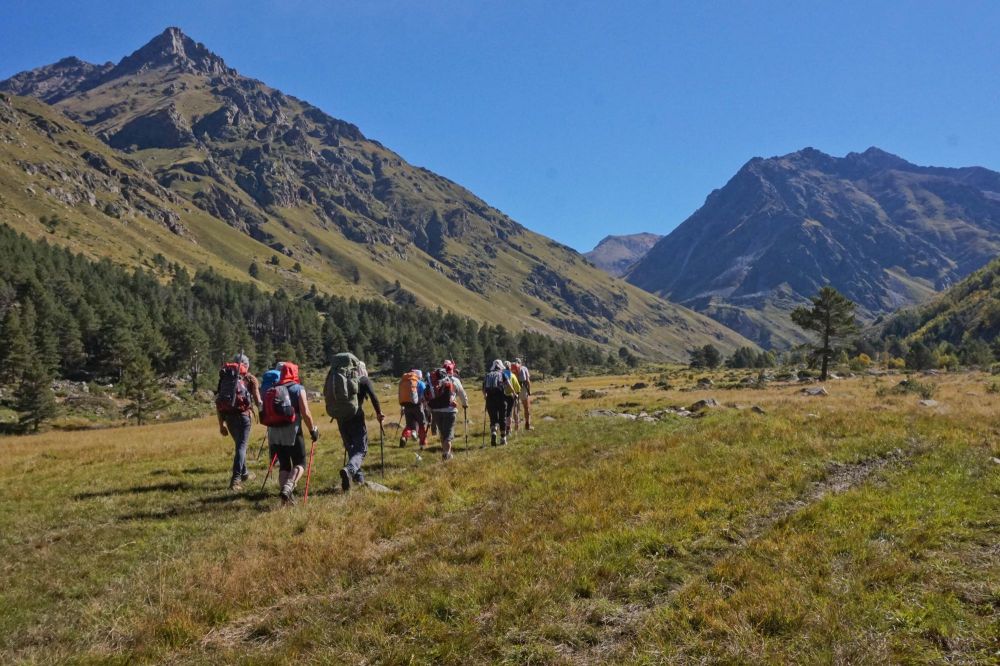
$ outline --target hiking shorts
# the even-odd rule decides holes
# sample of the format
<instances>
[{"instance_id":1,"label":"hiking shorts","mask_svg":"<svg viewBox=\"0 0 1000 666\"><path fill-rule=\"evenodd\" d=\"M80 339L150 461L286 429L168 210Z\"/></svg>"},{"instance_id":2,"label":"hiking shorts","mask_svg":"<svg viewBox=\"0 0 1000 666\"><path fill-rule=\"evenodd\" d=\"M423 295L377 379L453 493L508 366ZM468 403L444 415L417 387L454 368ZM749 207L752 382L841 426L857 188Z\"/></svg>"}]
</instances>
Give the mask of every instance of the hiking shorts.
<instances>
[{"instance_id":1,"label":"hiking shorts","mask_svg":"<svg viewBox=\"0 0 1000 666\"><path fill-rule=\"evenodd\" d=\"M457 412L434 412L433 415L434 422L443 442L450 442L454 440L454 434L457 417Z\"/></svg>"},{"instance_id":2,"label":"hiking shorts","mask_svg":"<svg viewBox=\"0 0 1000 666\"><path fill-rule=\"evenodd\" d=\"M284 426L268 428L269 450L272 456L277 453L280 471L289 471L295 466L305 466L306 456L305 444L303 434L298 423Z\"/></svg>"}]
</instances>

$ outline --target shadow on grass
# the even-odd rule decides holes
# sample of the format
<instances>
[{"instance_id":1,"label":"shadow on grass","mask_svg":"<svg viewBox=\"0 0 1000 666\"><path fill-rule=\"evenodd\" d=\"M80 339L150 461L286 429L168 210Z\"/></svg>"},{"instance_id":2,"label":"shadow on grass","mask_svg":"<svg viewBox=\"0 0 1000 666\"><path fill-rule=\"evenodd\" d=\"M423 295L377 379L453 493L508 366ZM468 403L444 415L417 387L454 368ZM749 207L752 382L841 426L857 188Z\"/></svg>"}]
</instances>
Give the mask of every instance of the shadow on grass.
<instances>
[{"instance_id":1,"label":"shadow on grass","mask_svg":"<svg viewBox=\"0 0 1000 666\"><path fill-rule=\"evenodd\" d=\"M118 516L118 522L141 521L156 521L196 515L207 515L221 513L230 513L248 510L258 513L264 513L278 507L279 503L277 493L261 492L257 490L252 492L222 494L199 498L189 502L158 509L129 512Z\"/></svg>"},{"instance_id":2,"label":"shadow on grass","mask_svg":"<svg viewBox=\"0 0 1000 666\"><path fill-rule=\"evenodd\" d=\"M73 496L73 499L80 500L136 494L142 494L154 492L171 492L192 490L196 487L188 482L172 482L143 486L135 486L128 488L121 488L79 493Z\"/></svg>"}]
</instances>

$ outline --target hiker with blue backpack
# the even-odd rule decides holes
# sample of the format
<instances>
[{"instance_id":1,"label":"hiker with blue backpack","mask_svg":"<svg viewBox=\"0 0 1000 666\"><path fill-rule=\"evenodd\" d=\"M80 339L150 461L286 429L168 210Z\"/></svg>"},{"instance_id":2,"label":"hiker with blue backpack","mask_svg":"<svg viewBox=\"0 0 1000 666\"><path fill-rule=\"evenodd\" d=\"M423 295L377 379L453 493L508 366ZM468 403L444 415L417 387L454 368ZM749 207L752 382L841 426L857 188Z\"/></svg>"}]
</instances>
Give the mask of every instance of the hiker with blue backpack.
<instances>
[{"instance_id":1,"label":"hiker with blue backpack","mask_svg":"<svg viewBox=\"0 0 1000 666\"><path fill-rule=\"evenodd\" d=\"M319 430L315 424L309 407L307 393L299 378L298 366L290 361L278 365L279 377L264 393L260 421L269 428L267 432L272 465L276 459L279 466L278 479L281 502L286 505L295 503L294 491L298 482L306 472L306 456L303 425L307 428L314 448L319 436Z\"/></svg>"},{"instance_id":2,"label":"hiker with blue backpack","mask_svg":"<svg viewBox=\"0 0 1000 666\"><path fill-rule=\"evenodd\" d=\"M233 492L242 490L243 483L253 479L254 475L246 468L246 454L251 432L253 407L261 405L261 398L256 378L250 371L249 358L241 353L236 355L232 362L224 363L219 372L219 380L216 391L216 408L220 435L233 437L235 449L229 487Z\"/></svg>"},{"instance_id":3,"label":"hiker with blue backpack","mask_svg":"<svg viewBox=\"0 0 1000 666\"><path fill-rule=\"evenodd\" d=\"M368 450L368 435L364 405L366 398L372 402L380 428L384 418L379 401L374 391L363 362L351 353L341 353L334 356L324 384L324 396L327 414L337 422L348 459L346 464L340 471L341 485L343 492L348 492L353 485L363 485L365 481L362 466Z\"/></svg>"}]
</instances>

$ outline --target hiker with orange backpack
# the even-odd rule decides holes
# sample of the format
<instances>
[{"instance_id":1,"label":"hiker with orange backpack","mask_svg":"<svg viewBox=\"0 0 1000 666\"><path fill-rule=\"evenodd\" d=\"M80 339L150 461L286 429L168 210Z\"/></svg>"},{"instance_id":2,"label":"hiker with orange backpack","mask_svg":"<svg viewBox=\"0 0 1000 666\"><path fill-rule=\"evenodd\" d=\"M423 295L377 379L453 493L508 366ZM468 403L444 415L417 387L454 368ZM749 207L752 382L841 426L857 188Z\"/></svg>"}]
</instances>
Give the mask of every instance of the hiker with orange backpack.
<instances>
[{"instance_id":1,"label":"hiker with orange backpack","mask_svg":"<svg viewBox=\"0 0 1000 666\"><path fill-rule=\"evenodd\" d=\"M419 446L422 451L426 446L428 420L425 411L424 396L427 386L423 379L423 372L418 369L412 369L402 375L398 387L399 401L405 421L399 442L400 448L405 447L408 439L412 436L419 437Z\"/></svg>"},{"instance_id":2,"label":"hiker with orange backpack","mask_svg":"<svg viewBox=\"0 0 1000 666\"><path fill-rule=\"evenodd\" d=\"M447 461L453 457L452 446L457 415L457 407L460 399L465 410L468 406L468 400L463 387L459 393L460 383L454 379L446 368L443 367L432 372L426 391L427 404L432 411L433 418L442 441L442 458Z\"/></svg>"},{"instance_id":3,"label":"hiker with orange backpack","mask_svg":"<svg viewBox=\"0 0 1000 666\"><path fill-rule=\"evenodd\" d=\"M302 425L307 426L313 444L319 439L319 430L315 424L309 407L306 390L300 382L297 365L287 361L279 365L281 377L264 393L261 414L261 422L268 427L269 449L272 453L272 463L276 455L279 466L278 479L282 504L295 504L294 491L297 483L306 472L306 454Z\"/></svg>"},{"instance_id":4,"label":"hiker with orange backpack","mask_svg":"<svg viewBox=\"0 0 1000 666\"><path fill-rule=\"evenodd\" d=\"M219 372L219 380L216 391L216 408L220 435L233 437L235 448L229 489L233 491L241 491L245 482L251 480L255 477L246 467L246 455L252 427L252 411L254 405L261 406L261 398L256 377L249 372L249 359L240 352L230 363L224 363Z\"/></svg>"}]
</instances>

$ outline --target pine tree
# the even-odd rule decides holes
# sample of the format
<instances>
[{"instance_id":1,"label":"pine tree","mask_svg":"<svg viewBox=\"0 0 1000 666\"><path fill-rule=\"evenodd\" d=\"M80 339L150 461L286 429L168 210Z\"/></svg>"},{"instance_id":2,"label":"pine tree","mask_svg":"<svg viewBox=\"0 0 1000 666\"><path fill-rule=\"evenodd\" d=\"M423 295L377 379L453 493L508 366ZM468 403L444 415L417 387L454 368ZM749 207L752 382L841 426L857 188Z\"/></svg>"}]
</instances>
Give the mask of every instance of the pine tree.
<instances>
[{"instance_id":1,"label":"pine tree","mask_svg":"<svg viewBox=\"0 0 1000 666\"><path fill-rule=\"evenodd\" d=\"M33 355L18 384L15 408L18 413L19 425L23 431L38 432L40 425L44 422L51 419L56 413L56 404L52 386L53 376L48 366L40 362L37 355Z\"/></svg>"},{"instance_id":2,"label":"pine tree","mask_svg":"<svg viewBox=\"0 0 1000 666\"><path fill-rule=\"evenodd\" d=\"M13 384L19 381L29 366L32 351L30 341L23 328L16 308L10 308L7 313L0 328L0 340L4 340L4 344L0 345L0 379L7 384Z\"/></svg>"},{"instance_id":3,"label":"pine tree","mask_svg":"<svg viewBox=\"0 0 1000 666\"><path fill-rule=\"evenodd\" d=\"M821 361L821 371L820 380L825 381L828 377L829 362L835 357L839 344L858 330L854 314L855 304L832 287L826 285L812 300L812 308L798 307L791 314L792 321L803 329L817 333L820 341L813 349L813 357Z\"/></svg>"},{"instance_id":4,"label":"pine tree","mask_svg":"<svg viewBox=\"0 0 1000 666\"><path fill-rule=\"evenodd\" d=\"M124 370L121 385L122 396L129 401L126 405L124 410L126 418L135 418L138 425L142 425L152 413L165 407L166 402L162 391L149 359L145 355L137 354L129 360Z\"/></svg>"}]
</instances>

